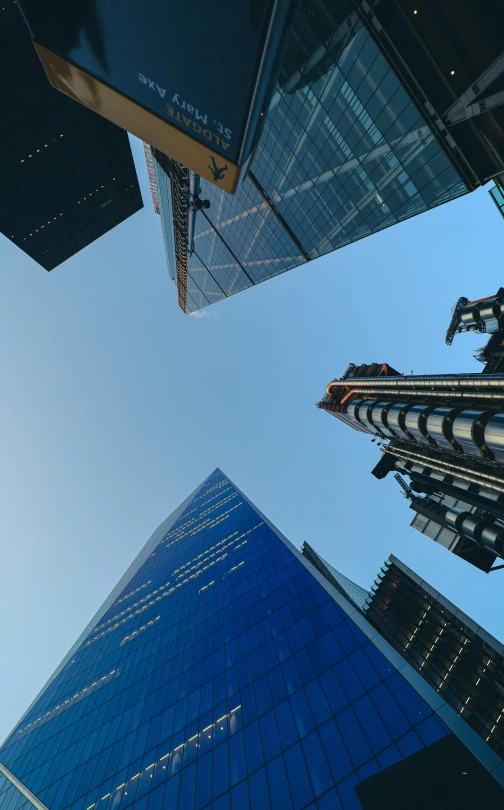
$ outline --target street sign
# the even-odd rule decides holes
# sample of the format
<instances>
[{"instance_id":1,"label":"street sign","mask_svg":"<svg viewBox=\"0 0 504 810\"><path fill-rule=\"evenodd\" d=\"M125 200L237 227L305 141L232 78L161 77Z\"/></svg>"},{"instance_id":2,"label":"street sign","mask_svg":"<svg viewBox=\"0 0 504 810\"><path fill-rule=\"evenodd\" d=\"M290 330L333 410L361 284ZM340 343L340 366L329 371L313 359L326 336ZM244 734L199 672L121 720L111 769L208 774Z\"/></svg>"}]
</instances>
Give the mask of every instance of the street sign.
<instances>
[{"instance_id":1,"label":"street sign","mask_svg":"<svg viewBox=\"0 0 504 810\"><path fill-rule=\"evenodd\" d=\"M126 0L18 0L36 48L51 83L56 88L147 142L211 182L231 193L235 191L259 137L278 68L282 46L295 0Z\"/></svg>"}]
</instances>

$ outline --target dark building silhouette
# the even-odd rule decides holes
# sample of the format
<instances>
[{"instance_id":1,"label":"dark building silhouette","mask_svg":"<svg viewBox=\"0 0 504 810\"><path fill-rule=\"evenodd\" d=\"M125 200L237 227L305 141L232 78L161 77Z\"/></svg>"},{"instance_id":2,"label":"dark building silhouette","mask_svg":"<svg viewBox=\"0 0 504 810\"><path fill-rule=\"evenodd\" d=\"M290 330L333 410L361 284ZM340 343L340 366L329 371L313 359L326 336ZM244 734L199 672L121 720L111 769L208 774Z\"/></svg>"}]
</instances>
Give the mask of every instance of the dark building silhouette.
<instances>
[{"instance_id":1,"label":"dark building silhouette","mask_svg":"<svg viewBox=\"0 0 504 810\"><path fill-rule=\"evenodd\" d=\"M143 207L127 133L52 88L32 44L28 30L14 0L3 0L0 19L0 231L15 244L47 270L51 270Z\"/></svg>"}]
</instances>

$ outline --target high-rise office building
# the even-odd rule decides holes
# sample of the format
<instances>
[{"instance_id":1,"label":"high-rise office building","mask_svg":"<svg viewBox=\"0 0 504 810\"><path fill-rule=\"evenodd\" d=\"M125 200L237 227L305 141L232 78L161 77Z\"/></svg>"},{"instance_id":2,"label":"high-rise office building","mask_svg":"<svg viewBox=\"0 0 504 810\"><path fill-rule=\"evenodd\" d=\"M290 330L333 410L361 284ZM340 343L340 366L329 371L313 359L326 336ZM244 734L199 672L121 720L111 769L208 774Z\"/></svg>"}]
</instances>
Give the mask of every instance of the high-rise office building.
<instances>
[{"instance_id":1,"label":"high-rise office building","mask_svg":"<svg viewBox=\"0 0 504 810\"><path fill-rule=\"evenodd\" d=\"M360 611L265 518L220 470L215 470L157 530L0 749L0 810L19 810L26 805L37 810L162 810L377 810L402 808L472 810L478 802L497 808L503 800L504 762L435 690L369 624Z\"/></svg>"},{"instance_id":2,"label":"high-rise office building","mask_svg":"<svg viewBox=\"0 0 504 810\"><path fill-rule=\"evenodd\" d=\"M493 90L504 72L500 27L495 24L503 12L499 0L488 0L483 4L429 0L419 5L388 0L375 3L347 0L303 0L296 10L276 88L266 118L264 129L248 174L233 197L158 152L168 199L161 203L163 228L171 277L176 281L180 307L191 312L455 198L504 173L504 108L498 107ZM479 115L475 115L474 91L464 94L479 81Z\"/></svg>"},{"instance_id":3,"label":"high-rise office building","mask_svg":"<svg viewBox=\"0 0 504 810\"><path fill-rule=\"evenodd\" d=\"M369 592L361 588L331 566L306 542L302 552L321 573L351 600L368 621L447 702L499 756L504 757L504 734L502 725L504 712L504 646L392 554L383 566Z\"/></svg>"},{"instance_id":4,"label":"high-rise office building","mask_svg":"<svg viewBox=\"0 0 504 810\"><path fill-rule=\"evenodd\" d=\"M3 0L0 10L0 193L0 232L47 270L51 270L142 208L142 201L127 133L52 88L32 44L29 33L15 0Z\"/></svg>"},{"instance_id":5,"label":"high-rise office building","mask_svg":"<svg viewBox=\"0 0 504 810\"><path fill-rule=\"evenodd\" d=\"M402 375L386 364L356 365L351 363L342 377L331 382L318 406L346 424L379 440L383 455L372 474L381 480L392 470L415 514L412 526L482 570L490 571L497 557L504 558L504 376L502 372L504 351L504 314L501 310L504 290L500 289L496 295L474 302L460 297L454 308L446 339L449 344L457 332L469 329L491 333L487 346L478 351L477 356L485 365L482 373L431 375ZM409 475L410 485L402 478Z\"/></svg>"}]
</instances>

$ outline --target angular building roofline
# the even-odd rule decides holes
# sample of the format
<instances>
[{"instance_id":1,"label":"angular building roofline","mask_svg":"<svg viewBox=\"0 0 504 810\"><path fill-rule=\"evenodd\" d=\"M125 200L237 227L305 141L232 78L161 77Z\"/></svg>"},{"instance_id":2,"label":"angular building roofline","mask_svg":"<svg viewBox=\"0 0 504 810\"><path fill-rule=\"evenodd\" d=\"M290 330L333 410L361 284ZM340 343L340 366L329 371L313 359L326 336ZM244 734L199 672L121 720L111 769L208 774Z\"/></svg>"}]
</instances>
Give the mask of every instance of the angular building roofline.
<instances>
[{"instance_id":1,"label":"angular building roofline","mask_svg":"<svg viewBox=\"0 0 504 810\"><path fill-rule=\"evenodd\" d=\"M502 656L504 655L504 644L489 633L481 626L449 600L440 592L435 589L425 580L393 554L390 554L387 562L392 563L432 596L451 612L463 623L469 627L487 644L494 649L496 653Z\"/></svg>"},{"instance_id":2,"label":"angular building roofline","mask_svg":"<svg viewBox=\"0 0 504 810\"><path fill-rule=\"evenodd\" d=\"M48 810L47 806L22 782L4 765L0 762L0 775L3 775L28 801L36 810Z\"/></svg>"}]
</instances>

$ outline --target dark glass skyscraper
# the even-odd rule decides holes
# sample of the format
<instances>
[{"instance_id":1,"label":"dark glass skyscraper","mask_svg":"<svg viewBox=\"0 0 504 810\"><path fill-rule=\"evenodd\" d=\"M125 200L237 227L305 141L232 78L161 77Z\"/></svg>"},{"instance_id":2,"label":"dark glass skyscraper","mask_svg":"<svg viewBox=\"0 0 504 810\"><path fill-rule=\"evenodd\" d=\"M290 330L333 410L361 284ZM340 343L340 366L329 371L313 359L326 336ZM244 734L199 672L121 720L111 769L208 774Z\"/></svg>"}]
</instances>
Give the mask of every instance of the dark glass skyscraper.
<instances>
[{"instance_id":1,"label":"dark glass skyscraper","mask_svg":"<svg viewBox=\"0 0 504 810\"><path fill-rule=\"evenodd\" d=\"M157 173L162 220L170 273L177 283L179 303L184 311L191 312L460 196L504 171L503 113L496 109L454 124L445 119L444 112L500 51L494 28L499 3L489 0L484 11L468 10L465 1L449 7L429 0L418 13L413 3L366 3L356 0L303 0L297 7L277 84L265 121L264 129L248 175L233 197L158 152L160 168ZM473 31L472 41L467 42L467 31ZM446 63L452 56L455 63L449 68Z\"/></svg>"},{"instance_id":2,"label":"dark glass skyscraper","mask_svg":"<svg viewBox=\"0 0 504 810\"><path fill-rule=\"evenodd\" d=\"M470 810L478 802L497 808L503 802L504 762L369 624L351 602L269 523L221 471L216 470L158 529L0 749L0 810L19 810L29 802L39 810L165 810L375 810L407 808Z\"/></svg>"},{"instance_id":3,"label":"dark glass skyscraper","mask_svg":"<svg viewBox=\"0 0 504 810\"><path fill-rule=\"evenodd\" d=\"M2 0L0 17L0 232L47 270L51 270L142 208L142 200L127 133L51 87L32 44L29 33L15 0Z\"/></svg>"}]
</instances>

